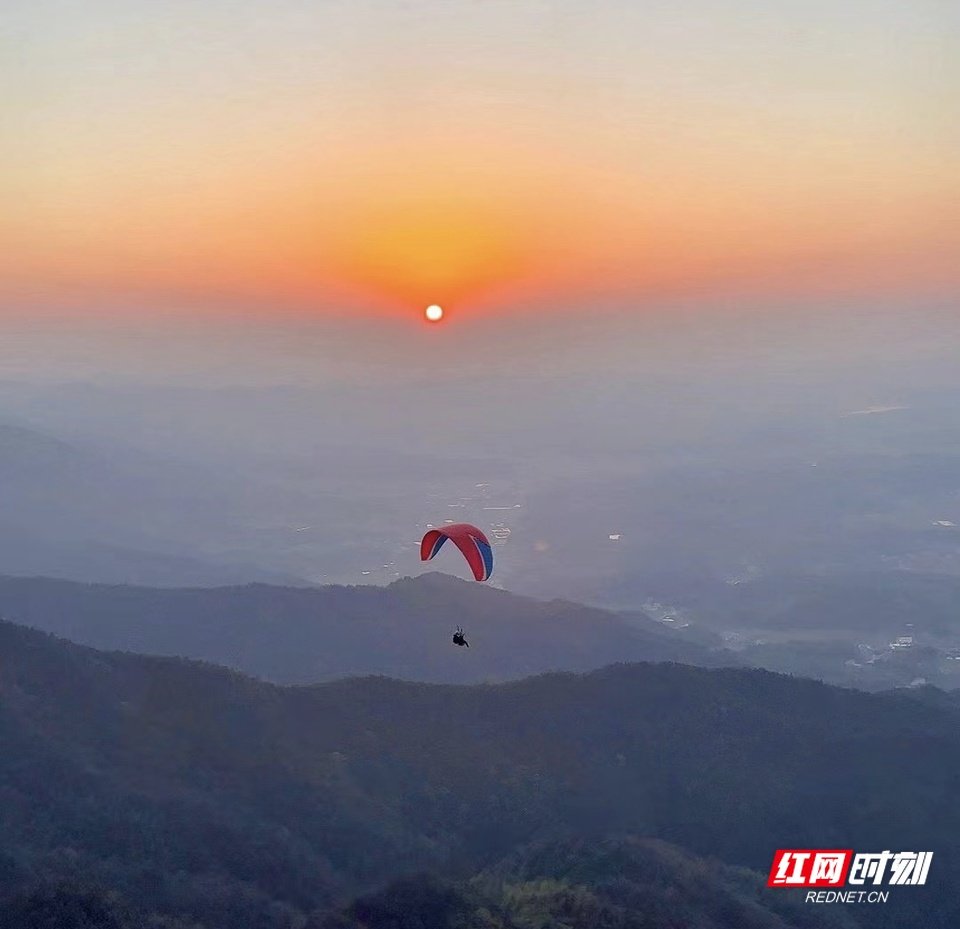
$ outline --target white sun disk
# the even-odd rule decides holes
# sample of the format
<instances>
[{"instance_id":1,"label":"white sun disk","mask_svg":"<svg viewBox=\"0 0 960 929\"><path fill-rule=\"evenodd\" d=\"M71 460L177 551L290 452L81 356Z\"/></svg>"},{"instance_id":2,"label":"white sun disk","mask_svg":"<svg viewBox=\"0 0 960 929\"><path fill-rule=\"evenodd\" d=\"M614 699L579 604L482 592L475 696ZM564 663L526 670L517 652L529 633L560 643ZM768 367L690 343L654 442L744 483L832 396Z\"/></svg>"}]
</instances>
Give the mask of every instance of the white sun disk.
<instances>
[{"instance_id":1,"label":"white sun disk","mask_svg":"<svg viewBox=\"0 0 960 929\"><path fill-rule=\"evenodd\" d=\"M433 322L438 322L443 318L444 312L441 306L434 304L425 308L425 316L428 321Z\"/></svg>"}]
</instances>

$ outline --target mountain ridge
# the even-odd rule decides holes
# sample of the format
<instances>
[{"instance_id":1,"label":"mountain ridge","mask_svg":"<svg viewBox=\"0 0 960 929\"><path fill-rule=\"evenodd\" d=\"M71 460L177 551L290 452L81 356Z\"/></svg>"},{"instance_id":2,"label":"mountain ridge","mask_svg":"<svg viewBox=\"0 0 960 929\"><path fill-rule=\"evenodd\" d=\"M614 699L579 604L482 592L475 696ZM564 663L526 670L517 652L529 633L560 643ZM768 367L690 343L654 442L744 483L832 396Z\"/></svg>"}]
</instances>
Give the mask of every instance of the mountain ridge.
<instances>
[{"instance_id":1,"label":"mountain ridge","mask_svg":"<svg viewBox=\"0 0 960 929\"><path fill-rule=\"evenodd\" d=\"M214 588L145 588L128 585L79 584L70 581L0 577L0 616L98 648L190 657L222 664L278 683L309 683L351 675L382 674L411 680L461 682L518 678L553 669L585 670L620 660L680 660L709 665L736 660L684 639L650 618L627 621L607 611L565 602L544 602L432 572L380 586L282 587L260 583ZM465 626L472 648L458 655L450 646L450 634L457 624Z\"/></svg>"},{"instance_id":2,"label":"mountain ridge","mask_svg":"<svg viewBox=\"0 0 960 929\"><path fill-rule=\"evenodd\" d=\"M415 870L473 873L532 842L567 835L594 842L613 832L656 839L763 874L776 847L934 848L935 865L923 894L900 894L886 912L935 929L955 925L960 909L948 892L960 869L960 813L950 799L960 776L960 710L897 694L874 695L759 670L695 668L676 664L619 664L585 674L558 672L500 684L421 684L370 676L287 688L186 659L101 652L6 622L0 624L0 784L0 833L14 869L43 882L80 875L164 914L185 914L210 927L253 924L251 915L280 907L300 916L326 911L351 895Z\"/></svg>"}]
</instances>

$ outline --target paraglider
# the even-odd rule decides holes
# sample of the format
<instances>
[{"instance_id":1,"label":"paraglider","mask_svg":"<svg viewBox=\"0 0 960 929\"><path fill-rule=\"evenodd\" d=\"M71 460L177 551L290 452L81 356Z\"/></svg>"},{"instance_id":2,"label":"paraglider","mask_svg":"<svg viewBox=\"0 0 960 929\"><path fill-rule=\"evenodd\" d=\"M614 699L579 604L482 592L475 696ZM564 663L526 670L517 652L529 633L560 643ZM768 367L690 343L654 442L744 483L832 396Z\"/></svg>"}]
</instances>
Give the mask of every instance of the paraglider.
<instances>
[{"instance_id":1,"label":"paraglider","mask_svg":"<svg viewBox=\"0 0 960 929\"><path fill-rule=\"evenodd\" d=\"M466 640L462 627L458 626L452 638L454 644L461 647L465 646L469 648L469 644Z\"/></svg>"},{"instance_id":2,"label":"paraglider","mask_svg":"<svg viewBox=\"0 0 960 929\"><path fill-rule=\"evenodd\" d=\"M491 545L484 533L475 526L465 523L458 523L428 530L421 540L421 561L428 561L433 559L448 539L452 540L462 553L473 573L476 580L481 582L489 579L493 570L493 557Z\"/></svg>"}]
</instances>

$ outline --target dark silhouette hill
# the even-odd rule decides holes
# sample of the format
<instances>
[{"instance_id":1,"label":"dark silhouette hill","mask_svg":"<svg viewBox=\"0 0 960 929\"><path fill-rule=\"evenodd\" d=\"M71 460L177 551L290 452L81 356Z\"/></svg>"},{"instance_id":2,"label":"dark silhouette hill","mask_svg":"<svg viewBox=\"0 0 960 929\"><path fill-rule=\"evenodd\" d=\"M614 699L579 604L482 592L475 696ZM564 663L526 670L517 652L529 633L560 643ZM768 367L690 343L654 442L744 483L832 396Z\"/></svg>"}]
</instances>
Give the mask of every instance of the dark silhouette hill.
<instances>
[{"instance_id":1,"label":"dark silhouette hill","mask_svg":"<svg viewBox=\"0 0 960 929\"><path fill-rule=\"evenodd\" d=\"M590 670L616 661L673 660L701 664L735 663L735 659L674 635L664 625L637 614L627 622L614 613L562 601L542 602L433 572L384 586L301 588L254 584L235 587L171 589L83 584L45 579L0 578L0 616L95 647L207 660L279 683L313 683L351 675L382 674L404 679L454 683L518 678L550 670ZM466 627L471 649L454 649L449 639L457 623Z\"/></svg>"},{"instance_id":2,"label":"dark silhouette hill","mask_svg":"<svg viewBox=\"0 0 960 929\"><path fill-rule=\"evenodd\" d=\"M949 690L960 682L955 645L931 643L926 634L910 648L866 647L838 628L819 640L800 624L793 631L756 639L749 633L736 633L726 639L698 623L656 621L641 611L619 613L560 600L540 601L441 574L429 573L381 586L294 587L255 583L229 587L161 588L80 583L46 578L0 577L0 616L95 647L206 660L282 684L308 684L368 673L443 684L512 680L551 670L589 671L617 661L675 661L701 666L756 666L872 691L929 683ZM472 648L458 652L449 641L457 624L465 625ZM765 615L755 603L753 615L778 616L772 597ZM734 631L747 614L732 612L727 617ZM869 613L873 599L865 597L862 606Z\"/></svg>"}]
</instances>

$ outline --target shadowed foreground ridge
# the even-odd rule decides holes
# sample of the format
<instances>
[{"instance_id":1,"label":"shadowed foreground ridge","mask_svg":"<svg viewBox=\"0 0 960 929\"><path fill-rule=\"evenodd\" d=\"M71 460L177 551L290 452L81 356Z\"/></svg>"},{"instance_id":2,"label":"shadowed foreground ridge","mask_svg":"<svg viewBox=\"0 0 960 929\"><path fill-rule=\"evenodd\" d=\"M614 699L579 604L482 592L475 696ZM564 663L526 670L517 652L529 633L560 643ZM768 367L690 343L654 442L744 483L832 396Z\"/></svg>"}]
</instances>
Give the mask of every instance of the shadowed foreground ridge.
<instances>
[{"instance_id":1,"label":"shadowed foreground ridge","mask_svg":"<svg viewBox=\"0 0 960 929\"><path fill-rule=\"evenodd\" d=\"M454 884L423 875L400 879L379 892L361 897L335 915L318 922L319 929L404 929L427 926L433 929L533 929L545 926L561 926L569 929L666 929L679 926L712 929L729 926L770 929L811 926L852 927L857 924L843 912L820 914L815 920L795 897L758 889L764 878L758 873L695 857L662 841L611 837L600 841L562 840L534 844L470 880Z\"/></svg>"},{"instance_id":2,"label":"shadowed foreground ridge","mask_svg":"<svg viewBox=\"0 0 960 929\"><path fill-rule=\"evenodd\" d=\"M611 860L590 848L611 833L659 838L687 850L675 855L712 856L727 864L765 873L776 847L932 848L937 852L929 886L898 895L887 907L853 911L863 925L898 925L894 918L947 927L960 918L946 889L957 876L960 812L950 800L960 779L960 718L951 702L853 692L760 671L699 669L675 665L619 665L586 675L552 674L509 684L457 687L368 678L286 689L196 662L93 651L5 622L0 625L0 770L3 894L21 906L67 887L117 894L118 904L208 927L243 925L294 927L303 919L354 918L344 900L412 872L434 872L451 893L478 893L515 921L522 907L560 907L551 890L510 893L485 885L567 880L556 864L532 866L524 848L550 837L575 837L601 883Z\"/></svg>"}]
</instances>

